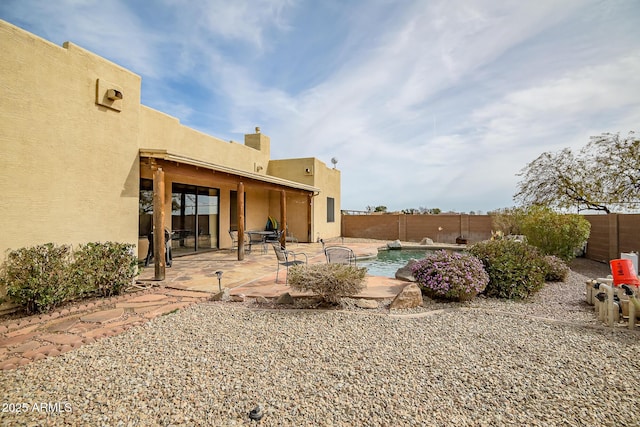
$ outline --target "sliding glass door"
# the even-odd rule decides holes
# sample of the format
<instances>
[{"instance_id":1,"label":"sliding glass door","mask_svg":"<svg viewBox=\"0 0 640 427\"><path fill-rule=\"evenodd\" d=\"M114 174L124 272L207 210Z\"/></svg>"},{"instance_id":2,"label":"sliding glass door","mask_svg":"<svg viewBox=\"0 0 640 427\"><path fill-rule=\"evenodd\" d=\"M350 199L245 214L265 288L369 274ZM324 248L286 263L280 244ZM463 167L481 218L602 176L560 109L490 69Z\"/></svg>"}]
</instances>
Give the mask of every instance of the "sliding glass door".
<instances>
[{"instance_id":1,"label":"sliding glass door","mask_svg":"<svg viewBox=\"0 0 640 427\"><path fill-rule=\"evenodd\" d=\"M218 248L218 242L219 189L217 189L174 183L172 187L172 216L171 221L173 234L172 239L172 248L175 253L184 252L193 252L204 249Z\"/></svg>"}]
</instances>

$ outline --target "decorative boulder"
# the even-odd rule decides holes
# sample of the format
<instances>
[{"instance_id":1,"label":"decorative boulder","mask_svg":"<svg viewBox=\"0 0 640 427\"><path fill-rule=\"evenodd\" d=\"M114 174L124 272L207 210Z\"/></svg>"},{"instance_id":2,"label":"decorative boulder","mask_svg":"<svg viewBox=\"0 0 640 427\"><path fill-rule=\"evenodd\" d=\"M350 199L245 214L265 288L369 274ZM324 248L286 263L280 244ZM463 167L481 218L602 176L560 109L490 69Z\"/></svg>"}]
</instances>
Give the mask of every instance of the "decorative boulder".
<instances>
[{"instance_id":1,"label":"decorative boulder","mask_svg":"<svg viewBox=\"0 0 640 427\"><path fill-rule=\"evenodd\" d=\"M395 298L390 305L390 309L408 309L418 307L423 305L422 293L420 289L416 284L413 283L406 286Z\"/></svg>"},{"instance_id":2,"label":"decorative boulder","mask_svg":"<svg viewBox=\"0 0 640 427\"><path fill-rule=\"evenodd\" d=\"M434 245L434 241L430 238L427 237L423 238L419 245Z\"/></svg>"},{"instance_id":3,"label":"decorative boulder","mask_svg":"<svg viewBox=\"0 0 640 427\"><path fill-rule=\"evenodd\" d=\"M222 291L212 295L210 298L210 301L228 301L230 298L229 293L229 289L225 287Z\"/></svg>"},{"instance_id":4,"label":"decorative boulder","mask_svg":"<svg viewBox=\"0 0 640 427\"><path fill-rule=\"evenodd\" d=\"M416 281L413 275L413 269L412 271L413 266L417 263L417 259L410 259L406 265L397 270L395 274L396 279L410 282L414 282Z\"/></svg>"},{"instance_id":5,"label":"decorative boulder","mask_svg":"<svg viewBox=\"0 0 640 427\"><path fill-rule=\"evenodd\" d=\"M278 297L276 301L276 304L281 305L292 305L294 304L294 300L290 293L286 292Z\"/></svg>"},{"instance_id":6,"label":"decorative boulder","mask_svg":"<svg viewBox=\"0 0 640 427\"><path fill-rule=\"evenodd\" d=\"M364 299L358 299L355 305L360 308L369 309L377 309L378 307L378 303L376 300Z\"/></svg>"},{"instance_id":7,"label":"decorative boulder","mask_svg":"<svg viewBox=\"0 0 640 427\"><path fill-rule=\"evenodd\" d=\"M238 294L236 295L231 295L229 299L230 302L244 302L246 298L244 294Z\"/></svg>"},{"instance_id":8,"label":"decorative boulder","mask_svg":"<svg viewBox=\"0 0 640 427\"><path fill-rule=\"evenodd\" d=\"M268 304L269 302L269 300L263 296L258 296L255 298L255 302L259 304Z\"/></svg>"},{"instance_id":9,"label":"decorative boulder","mask_svg":"<svg viewBox=\"0 0 640 427\"><path fill-rule=\"evenodd\" d=\"M395 241L388 243L387 244L388 249L393 250L398 250L402 248L402 244L401 244L400 240L395 240Z\"/></svg>"}]
</instances>

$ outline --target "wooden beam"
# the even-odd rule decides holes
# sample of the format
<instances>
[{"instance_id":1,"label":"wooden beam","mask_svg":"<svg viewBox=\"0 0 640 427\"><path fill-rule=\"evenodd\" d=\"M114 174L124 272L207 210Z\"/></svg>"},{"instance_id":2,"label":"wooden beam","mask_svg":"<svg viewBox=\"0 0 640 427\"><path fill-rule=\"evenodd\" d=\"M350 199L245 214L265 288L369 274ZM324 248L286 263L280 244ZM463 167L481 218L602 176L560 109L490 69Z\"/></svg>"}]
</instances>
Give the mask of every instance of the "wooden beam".
<instances>
[{"instance_id":1,"label":"wooden beam","mask_svg":"<svg viewBox=\"0 0 640 427\"><path fill-rule=\"evenodd\" d=\"M237 236L238 244L238 261L244 260L245 251L244 248L244 230L245 216L244 193L244 185L242 181L237 184L237 226L238 238Z\"/></svg>"},{"instance_id":2,"label":"wooden beam","mask_svg":"<svg viewBox=\"0 0 640 427\"><path fill-rule=\"evenodd\" d=\"M280 212L281 216L280 221L282 230L282 234L280 238L280 243L283 248L287 247L286 246L286 232L287 226L286 203L286 194L285 190L281 190L280 195Z\"/></svg>"},{"instance_id":3,"label":"wooden beam","mask_svg":"<svg viewBox=\"0 0 640 427\"><path fill-rule=\"evenodd\" d=\"M165 255L165 237L164 233L165 215L165 193L164 172L162 168L158 167L155 171L153 177L153 209L154 259L155 274L154 279L160 281L165 279L166 264Z\"/></svg>"},{"instance_id":4,"label":"wooden beam","mask_svg":"<svg viewBox=\"0 0 640 427\"><path fill-rule=\"evenodd\" d=\"M278 191L284 188L291 194L308 194L309 192L305 190L276 184L230 174L225 172L214 171L202 168L198 169L194 166L186 165L177 165L173 162L170 162L158 159L157 164L162 167L166 174L173 175L178 175L189 180L202 180L208 183L204 186L215 186L215 183L223 183L236 185L240 182L244 182L249 187L256 189ZM141 164L141 177L146 178L147 170L147 164Z\"/></svg>"}]
</instances>

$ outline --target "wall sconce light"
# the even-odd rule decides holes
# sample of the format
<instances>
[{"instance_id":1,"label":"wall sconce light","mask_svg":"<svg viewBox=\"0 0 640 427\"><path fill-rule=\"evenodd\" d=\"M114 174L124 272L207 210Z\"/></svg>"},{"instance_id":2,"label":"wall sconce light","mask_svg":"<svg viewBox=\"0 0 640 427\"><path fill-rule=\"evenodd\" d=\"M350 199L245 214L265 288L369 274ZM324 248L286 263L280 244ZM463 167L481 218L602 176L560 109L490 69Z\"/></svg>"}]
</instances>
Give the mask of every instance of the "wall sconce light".
<instances>
[{"instance_id":1,"label":"wall sconce light","mask_svg":"<svg viewBox=\"0 0 640 427\"><path fill-rule=\"evenodd\" d=\"M221 286L221 280L223 273L222 271L216 271L215 274L216 275L218 279L219 289L220 293L222 291Z\"/></svg>"},{"instance_id":2,"label":"wall sconce light","mask_svg":"<svg viewBox=\"0 0 640 427\"><path fill-rule=\"evenodd\" d=\"M117 100L121 100L123 99L123 95L122 92L116 89L108 89L107 94L107 98L114 101Z\"/></svg>"}]
</instances>

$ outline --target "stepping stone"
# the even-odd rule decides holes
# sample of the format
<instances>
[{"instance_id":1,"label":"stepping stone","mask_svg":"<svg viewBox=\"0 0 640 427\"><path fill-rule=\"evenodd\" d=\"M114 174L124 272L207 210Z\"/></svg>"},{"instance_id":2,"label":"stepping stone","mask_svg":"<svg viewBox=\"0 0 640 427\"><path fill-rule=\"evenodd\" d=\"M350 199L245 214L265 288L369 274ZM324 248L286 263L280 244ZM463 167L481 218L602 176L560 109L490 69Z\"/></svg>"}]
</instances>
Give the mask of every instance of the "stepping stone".
<instances>
[{"instance_id":1,"label":"stepping stone","mask_svg":"<svg viewBox=\"0 0 640 427\"><path fill-rule=\"evenodd\" d=\"M9 347L22 344L30 340L35 336L36 336L36 332L30 332L30 333L7 338L0 340L0 347Z\"/></svg>"},{"instance_id":2,"label":"stepping stone","mask_svg":"<svg viewBox=\"0 0 640 427\"><path fill-rule=\"evenodd\" d=\"M65 332L69 330L74 325L80 321L78 317L73 318L64 318L51 323L44 329L50 332Z\"/></svg>"},{"instance_id":3,"label":"stepping stone","mask_svg":"<svg viewBox=\"0 0 640 427\"><path fill-rule=\"evenodd\" d=\"M49 352L53 350L57 350L57 346L55 345L44 345L46 346L41 346L32 350L24 352L22 356L26 358L33 359L35 360L36 356L40 354L41 355L46 356Z\"/></svg>"},{"instance_id":4,"label":"stepping stone","mask_svg":"<svg viewBox=\"0 0 640 427\"><path fill-rule=\"evenodd\" d=\"M164 301L139 302L132 302L126 301L128 302L117 303L115 308L123 308L127 312L138 311L135 309L146 307L157 307L164 304Z\"/></svg>"},{"instance_id":5,"label":"stepping stone","mask_svg":"<svg viewBox=\"0 0 640 427\"><path fill-rule=\"evenodd\" d=\"M129 299L126 300L126 302L130 303L149 302L166 300L168 298L166 295L158 294L146 294L148 295L143 295Z\"/></svg>"},{"instance_id":6,"label":"stepping stone","mask_svg":"<svg viewBox=\"0 0 640 427\"><path fill-rule=\"evenodd\" d=\"M176 310L179 310L192 304L188 303L175 303L157 308L157 309L144 314L144 318L151 319L163 315L168 314Z\"/></svg>"},{"instance_id":7,"label":"stepping stone","mask_svg":"<svg viewBox=\"0 0 640 427\"><path fill-rule=\"evenodd\" d=\"M210 297L210 293L181 290L173 290L173 289L166 292L166 295L178 297L204 298Z\"/></svg>"},{"instance_id":8,"label":"stepping stone","mask_svg":"<svg viewBox=\"0 0 640 427\"><path fill-rule=\"evenodd\" d=\"M20 365L21 367L20 362L24 359L20 357L14 357L0 363L0 370L4 370L15 369Z\"/></svg>"},{"instance_id":9,"label":"stepping stone","mask_svg":"<svg viewBox=\"0 0 640 427\"><path fill-rule=\"evenodd\" d=\"M16 337L21 335L25 335L37 329L40 325L36 324L37 325L32 325L27 327L21 328L17 330L4 334L8 337L11 338Z\"/></svg>"},{"instance_id":10,"label":"stepping stone","mask_svg":"<svg viewBox=\"0 0 640 427\"><path fill-rule=\"evenodd\" d=\"M82 333L95 328L95 324L94 323L90 323L78 322L73 326L69 329L67 331L68 333L77 334Z\"/></svg>"},{"instance_id":11,"label":"stepping stone","mask_svg":"<svg viewBox=\"0 0 640 427\"><path fill-rule=\"evenodd\" d=\"M132 316L122 321L114 322L108 324L104 326L112 329L117 327L126 326L130 326L134 324L135 323L144 321L144 319L140 317L134 316Z\"/></svg>"},{"instance_id":12,"label":"stepping stone","mask_svg":"<svg viewBox=\"0 0 640 427\"><path fill-rule=\"evenodd\" d=\"M37 348L41 346L42 345L40 342L31 340L33 341L31 341L25 342L25 343L13 349L12 351L15 352L21 353L29 351Z\"/></svg>"},{"instance_id":13,"label":"stepping stone","mask_svg":"<svg viewBox=\"0 0 640 427\"><path fill-rule=\"evenodd\" d=\"M53 344L79 346L82 342L82 338L76 335L60 334L47 334L49 335L44 335L40 337L42 340L54 343Z\"/></svg>"},{"instance_id":14,"label":"stepping stone","mask_svg":"<svg viewBox=\"0 0 640 427\"><path fill-rule=\"evenodd\" d=\"M81 317L81 320L85 322L102 323L106 323L117 319L122 317L124 313L124 309L122 308L113 309L104 311L98 311L88 315Z\"/></svg>"}]
</instances>

